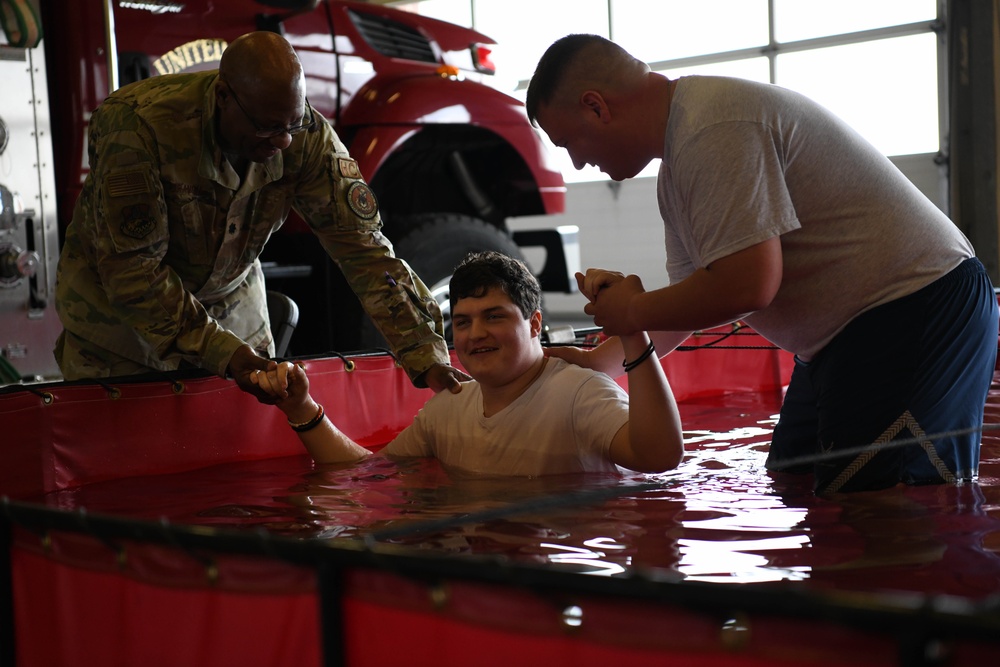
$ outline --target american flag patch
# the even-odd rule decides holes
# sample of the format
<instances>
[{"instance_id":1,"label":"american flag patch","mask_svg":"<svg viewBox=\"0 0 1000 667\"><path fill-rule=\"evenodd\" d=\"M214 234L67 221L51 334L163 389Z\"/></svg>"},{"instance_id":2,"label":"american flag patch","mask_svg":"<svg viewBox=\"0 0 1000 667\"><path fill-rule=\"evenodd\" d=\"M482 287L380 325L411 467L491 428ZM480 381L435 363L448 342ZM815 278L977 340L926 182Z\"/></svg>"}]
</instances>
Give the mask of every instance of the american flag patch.
<instances>
[{"instance_id":1,"label":"american flag patch","mask_svg":"<svg viewBox=\"0 0 1000 667\"><path fill-rule=\"evenodd\" d=\"M120 197L141 194L150 192L150 188L144 174L140 172L128 172L109 175L106 181L106 186L109 196L114 197Z\"/></svg>"}]
</instances>

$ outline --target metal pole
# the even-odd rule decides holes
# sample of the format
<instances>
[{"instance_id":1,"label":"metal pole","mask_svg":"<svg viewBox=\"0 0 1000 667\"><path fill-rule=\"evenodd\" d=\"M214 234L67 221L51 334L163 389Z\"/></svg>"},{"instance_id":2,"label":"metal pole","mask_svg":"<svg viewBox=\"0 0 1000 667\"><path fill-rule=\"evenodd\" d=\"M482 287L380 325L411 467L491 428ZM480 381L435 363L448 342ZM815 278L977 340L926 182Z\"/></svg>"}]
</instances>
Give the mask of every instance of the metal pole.
<instances>
[{"instance_id":1,"label":"metal pole","mask_svg":"<svg viewBox=\"0 0 1000 667\"><path fill-rule=\"evenodd\" d=\"M113 5L111 0L105 0L104 7L105 29L105 45L107 60L109 94L114 92L119 86L119 81L117 47Z\"/></svg>"}]
</instances>

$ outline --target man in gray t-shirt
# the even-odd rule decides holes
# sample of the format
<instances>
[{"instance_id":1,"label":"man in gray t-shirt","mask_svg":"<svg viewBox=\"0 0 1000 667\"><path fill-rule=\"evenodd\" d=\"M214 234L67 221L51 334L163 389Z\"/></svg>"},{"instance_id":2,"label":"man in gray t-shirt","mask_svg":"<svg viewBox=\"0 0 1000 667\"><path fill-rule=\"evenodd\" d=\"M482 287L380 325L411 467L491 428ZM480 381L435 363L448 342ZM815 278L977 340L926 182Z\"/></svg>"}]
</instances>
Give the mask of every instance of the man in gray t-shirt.
<instances>
[{"instance_id":1,"label":"man in gray t-shirt","mask_svg":"<svg viewBox=\"0 0 1000 667\"><path fill-rule=\"evenodd\" d=\"M880 153L837 117L805 97L776 86L722 77L665 78L608 40L592 35L571 35L554 43L541 59L527 93L527 114L580 166L595 164L617 181L634 176L655 158L662 158L656 192L664 224L669 286L646 292L637 276L590 268L582 281L588 311L609 335L652 330L660 351L672 349L692 331L743 319L776 344L796 354L798 360L771 446L768 467L779 471L810 462L819 492L875 489L895 484L969 480L977 475L982 412L995 361L997 338L997 302L988 277L963 234ZM609 372L620 355L614 339L594 352L568 351L562 357ZM837 459L816 456L833 448L844 451ZM965 430L963 435L935 439L934 433ZM908 446L887 444L892 440L917 441Z\"/></svg>"}]
</instances>

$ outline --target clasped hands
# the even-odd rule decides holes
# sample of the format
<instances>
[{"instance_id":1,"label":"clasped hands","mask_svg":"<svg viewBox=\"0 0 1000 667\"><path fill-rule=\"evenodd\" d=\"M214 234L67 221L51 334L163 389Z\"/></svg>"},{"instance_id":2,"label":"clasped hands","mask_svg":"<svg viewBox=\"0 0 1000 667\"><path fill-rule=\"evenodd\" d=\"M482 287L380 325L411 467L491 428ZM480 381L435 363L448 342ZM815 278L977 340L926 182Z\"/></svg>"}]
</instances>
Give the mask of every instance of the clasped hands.
<instances>
[{"instance_id":1,"label":"clasped hands","mask_svg":"<svg viewBox=\"0 0 1000 667\"><path fill-rule=\"evenodd\" d=\"M635 323L632 309L634 297L645 292L640 278L635 275L625 275L619 272L604 269L590 268L585 274L577 273L576 278L580 292L590 301L584 308L585 313L593 317L596 325L603 328L608 336L627 335L640 332L643 328Z\"/></svg>"},{"instance_id":2,"label":"clasped hands","mask_svg":"<svg viewBox=\"0 0 1000 667\"><path fill-rule=\"evenodd\" d=\"M246 344L236 350L230 362L228 372L242 390L256 397L259 402L266 404L274 404L286 396L287 374L292 371L290 366L282 366L275 362L259 355ZM423 375L423 382L436 393L447 390L452 393L459 393L462 389L462 383L471 379L467 374L447 364L435 363ZM280 384L280 391L273 390L279 385L263 387L260 382L261 374L277 371L280 365L281 369L280 378L275 375L274 380Z\"/></svg>"},{"instance_id":3,"label":"clasped hands","mask_svg":"<svg viewBox=\"0 0 1000 667\"><path fill-rule=\"evenodd\" d=\"M309 383L303 368L290 362L277 362L269 359L265 368L252 371L248 376L250 383L266 395L271 403L280 403L290 397L297 401L302 399L308 392ZM467 375L452 367L442 364L436 364L427 371L426 377L429 387L436 392L447 390L454 394L461 391L461 381L469 379Z\"/></svg>"}]
</instances>

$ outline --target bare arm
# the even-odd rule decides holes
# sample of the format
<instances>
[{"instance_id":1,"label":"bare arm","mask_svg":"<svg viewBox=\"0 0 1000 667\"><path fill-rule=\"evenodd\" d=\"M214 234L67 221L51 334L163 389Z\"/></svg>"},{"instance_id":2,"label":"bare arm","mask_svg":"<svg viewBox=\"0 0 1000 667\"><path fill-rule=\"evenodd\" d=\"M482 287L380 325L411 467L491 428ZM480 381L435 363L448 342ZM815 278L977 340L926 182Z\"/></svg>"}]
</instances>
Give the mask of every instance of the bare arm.
<instances>
[{"instance_id":1,"label":"bare arm","mask_svg":"<svg viewBox=\"0 0 1000 667\"><path fill-rule=\"evenodd\" d=\"M613 378L620 376L624 371L620 362L624 353L622 342L618 336L611 336L595 348L589 349L570 346L550 347L545 349L545 355L560 358L570 363L602 372ZM586 275L577 272L576 277L580 290L588 299L592 306L600 290L625 280L625 276L621 273L599 269L589 269ZM691 331L652 331L648 334L654 342L658 355L662 357L673 350L691 335Z\"/></svg>"},{"instance_id":2,"label":"bare arm","mask_svg":"<svg viewBox=\"0 0 1000 667\"><path fill-rule=\"evenodd\" d=\"M680 417L673 394L655 352L628 371L629 393L629 420L615 436L612 442L610 453L613 462L623 467L640 472L660 472L677 467L684 456L683 437ZM649 338L644 332L620 337L627 362L633 362L640 358L647 349Z\"/></svg>"},{"instance_id":3,"label":"bare arm","mask_svg":"<svg viewBox=\"0 0 1000 667\"><path fill-rule=\"evenodd\" d=\"M320 407L309 394L309 381L303 368L289 362L272 363L267 371L251 374L252 381L262 390L275 398L275 405L285 413L290 425L304 425L307 430L296 429L301 442L315 461L319 463L340 463L358 461L372 455L369 450L355 442L338 429L324 413L314 426L309 427L319 415Z\"/></svg>"},{"instance_id":4,"label":"bare arm","mask_svg":"<svg viewBox=\"0 0 1000 667\"><path fill-rule=\"evenodd\" d=\"M624 372L622 360L625 355L620 337L612 336L593 349L570 346L548 347L544 349L546 356L556 357L573 364L602 372L613 378L621 376ZM661 331L648 334L655 346L657 356L661 358L672 351L690 336L692 332L683 332Z\"/></svg>"},{"instance_id":5,"label":"bare arm","mask_svg":"<svg viewBox=\"0 0 1000 667\"><path fill-rule=\"evenodd\" d=\"M604 373L614 378L622 374L623 370L621 364L623 352L622 347L617 337L613 337L606 340L596 347L591 349L572 346L557 346L544 348L545 355L562 359L567 362Z\"/></svg>"},{"instance_id":6,"label":"bare arm","mask_svg":"<svg viewBox=\"0 0 1000 667\"><path fill-rule=\"evenodd\" d=\"M637 276L624 276L600 269L589 269L581 285L581 291L592 301L584 308L608 334L625 334L643 331L694 331L732 322L769 305L780 287L782 276L782 258L780 238L775 237L715 261L677 284L646 292Z\"/></svg>"}]
</instances>

